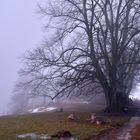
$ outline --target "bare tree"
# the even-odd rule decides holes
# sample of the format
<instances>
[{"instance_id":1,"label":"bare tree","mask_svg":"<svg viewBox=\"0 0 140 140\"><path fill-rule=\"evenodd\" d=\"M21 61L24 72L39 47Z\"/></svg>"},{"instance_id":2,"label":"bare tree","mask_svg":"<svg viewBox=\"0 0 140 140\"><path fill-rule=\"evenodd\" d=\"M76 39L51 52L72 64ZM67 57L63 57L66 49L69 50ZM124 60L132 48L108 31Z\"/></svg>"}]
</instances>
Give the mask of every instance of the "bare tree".
<instances>
[{"instance_id":1,"label":"bare tree","mask_svg":"<svg viewBox=\"0 0 140 140\"><path fill-rule=\"evenodd\" d=\"M27 53L24 58L25 66L24 70L22 70L21 75L30 77L28 82L23 82L32 89L32 93L45 94L53 99L59 96L70 96L76 93L78 95L83 94L92 96L96 93L104 92L107 104L107 111L121 111L128 104L130 91L134 87L135 79L139 79L140 59L140 23L140 0L49 0L47 6L39 6L40 12L45 18L46 22L45 28L48 33L48 39L46 39L41 47ZM84 92L75 92L80 90Z\"/></svg>"}]
</instances>

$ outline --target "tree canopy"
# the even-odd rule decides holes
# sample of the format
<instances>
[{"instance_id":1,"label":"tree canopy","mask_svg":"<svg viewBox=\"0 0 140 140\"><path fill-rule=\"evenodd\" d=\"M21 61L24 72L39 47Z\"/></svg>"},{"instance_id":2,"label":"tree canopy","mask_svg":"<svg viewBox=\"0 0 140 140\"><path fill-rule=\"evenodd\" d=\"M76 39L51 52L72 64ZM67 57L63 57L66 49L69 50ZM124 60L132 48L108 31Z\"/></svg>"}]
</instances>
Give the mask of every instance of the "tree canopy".
<instances>
[{"instance_id":1,"label":"tree canopy","mask_svg":"<svg viewBox=\"0 0 140 140\"><path fill-rule=\"evenodd\" d=\"M47 4L43 6L39 5L39 13L45 18L45 29L48 33L46 38L42 45L34 50L25 54L23 61L25 65L24 66L20 73L20 80L22 76L25 79L20 82L22 88L28 88L31 94L40 94L45 95L53 99L57 97L66 96L82 95L91 97L99 93L104 93L106 99L108 111L118 111L123 110L124 107L128 105L129 99L129 95L139 79L140 65L140 23L140 0L48 0Z\"/></svg>"}]
</instances>

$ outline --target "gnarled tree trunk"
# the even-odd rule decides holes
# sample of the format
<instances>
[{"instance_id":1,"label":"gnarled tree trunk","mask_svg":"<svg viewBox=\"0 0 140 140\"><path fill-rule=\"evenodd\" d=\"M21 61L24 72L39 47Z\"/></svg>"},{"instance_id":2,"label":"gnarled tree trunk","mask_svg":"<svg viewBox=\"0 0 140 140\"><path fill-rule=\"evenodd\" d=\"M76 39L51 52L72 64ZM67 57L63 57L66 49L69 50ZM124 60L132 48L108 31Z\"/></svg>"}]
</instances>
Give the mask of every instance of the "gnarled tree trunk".
<instances>
[{"instance_id":1,"label":"gnarled tree trunk","mask_svg":"<svg viewBox=\"0 0 140 140\"><path fill-rule=\"evenodd\" d=\"M106 97L106 101L108 101L107 104L105 111L108 112L118 112L122 113L125 112L125 108L129 108L129 107L131 103L130 101L131 101L129 98L129 96L122 92L118 92L114 93L109 91L108 97L107 95Z\"/></svg>"}]
</instances>

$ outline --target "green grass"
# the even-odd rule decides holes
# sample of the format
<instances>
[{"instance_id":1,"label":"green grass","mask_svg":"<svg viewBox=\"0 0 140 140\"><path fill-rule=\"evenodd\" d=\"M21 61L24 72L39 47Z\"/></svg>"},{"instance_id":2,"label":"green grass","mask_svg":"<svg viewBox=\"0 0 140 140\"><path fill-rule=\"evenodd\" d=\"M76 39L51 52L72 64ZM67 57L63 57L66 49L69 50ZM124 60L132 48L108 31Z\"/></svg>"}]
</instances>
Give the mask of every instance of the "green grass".
<instances>
[{"instance_id":1,"label":"green grass","mask_svg":"<svg viewBox=\"0 0 140 140\"><path fill-rule=\"evenodd\" d=\"M44 134L50 134L48 135L54 134L58 131L63 130L68 130L74 135L79 137L80 138L86 138L90 136L99 134L100 133L105 130L107 130L114 127L115 126L120 125L127 121L128 121L128 117L112 117L106 118L112 121L109 121L111 122L101 126L99 126L94 124L90 124L85 121L88 117L89 118L91 113L77 113L78 118L79 116L79 121L77 122L70 122L66 119L69 113L61 113L55 112L57 113L50 113L36 114L28 115L14 116L10 116L0 117L0 140L16 140L16 133L17 134L31 133ZM30 139L26 139L24 140L28 140ZM19 139L18 139L17 140L21 140Z\"/></svg>"}]
</instances>

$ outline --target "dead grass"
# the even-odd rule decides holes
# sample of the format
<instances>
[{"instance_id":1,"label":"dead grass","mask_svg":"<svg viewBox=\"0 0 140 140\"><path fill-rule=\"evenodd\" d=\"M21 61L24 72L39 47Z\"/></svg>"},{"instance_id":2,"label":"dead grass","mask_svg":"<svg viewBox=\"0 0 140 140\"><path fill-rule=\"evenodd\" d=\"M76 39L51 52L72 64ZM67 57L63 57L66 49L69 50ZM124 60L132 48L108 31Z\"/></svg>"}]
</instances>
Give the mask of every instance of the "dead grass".
<instances>
[{"instance_id":1,"label":"dead grass","mask_svg":"<svg viewBox=\"0 0 140 140\"><path fill-rule=\"evenodd\" d=\"M99 126L87 123L85 120L90 117L90 114L92 113L83 114L85 113L77 113L77 116L79 116L79 121L77 122L70 122L66 120L66 116L67 117L69 113L61 113L55 112L57 113L50 113L36 114L28 115L14 116L10 116L0 117L0 140L14 140L16 139L15 135L18 134L31 133L44 134L48 133L50 135L56 133L57 131L64 130L68 130L74 135L79 137L80 138L86 138L90 136L99 134L100 133L105 130L112 128L116 126L121 125L127 121L128 121L128 117L110 117L105 119L110 120L110 122L109 123L102 126ZM30 139L25 139L28 140Z\"/></svg>"},{"instance_id":2,"label":"dead grass","mask_svg":"<svg viewBox=\"0 0 140 140\"><path fill-rule=\"evenodd\" d=\"M140 124L138 124L132 131L131 133L133 140L140 140Z\"/></svg>"}]
</instances>

